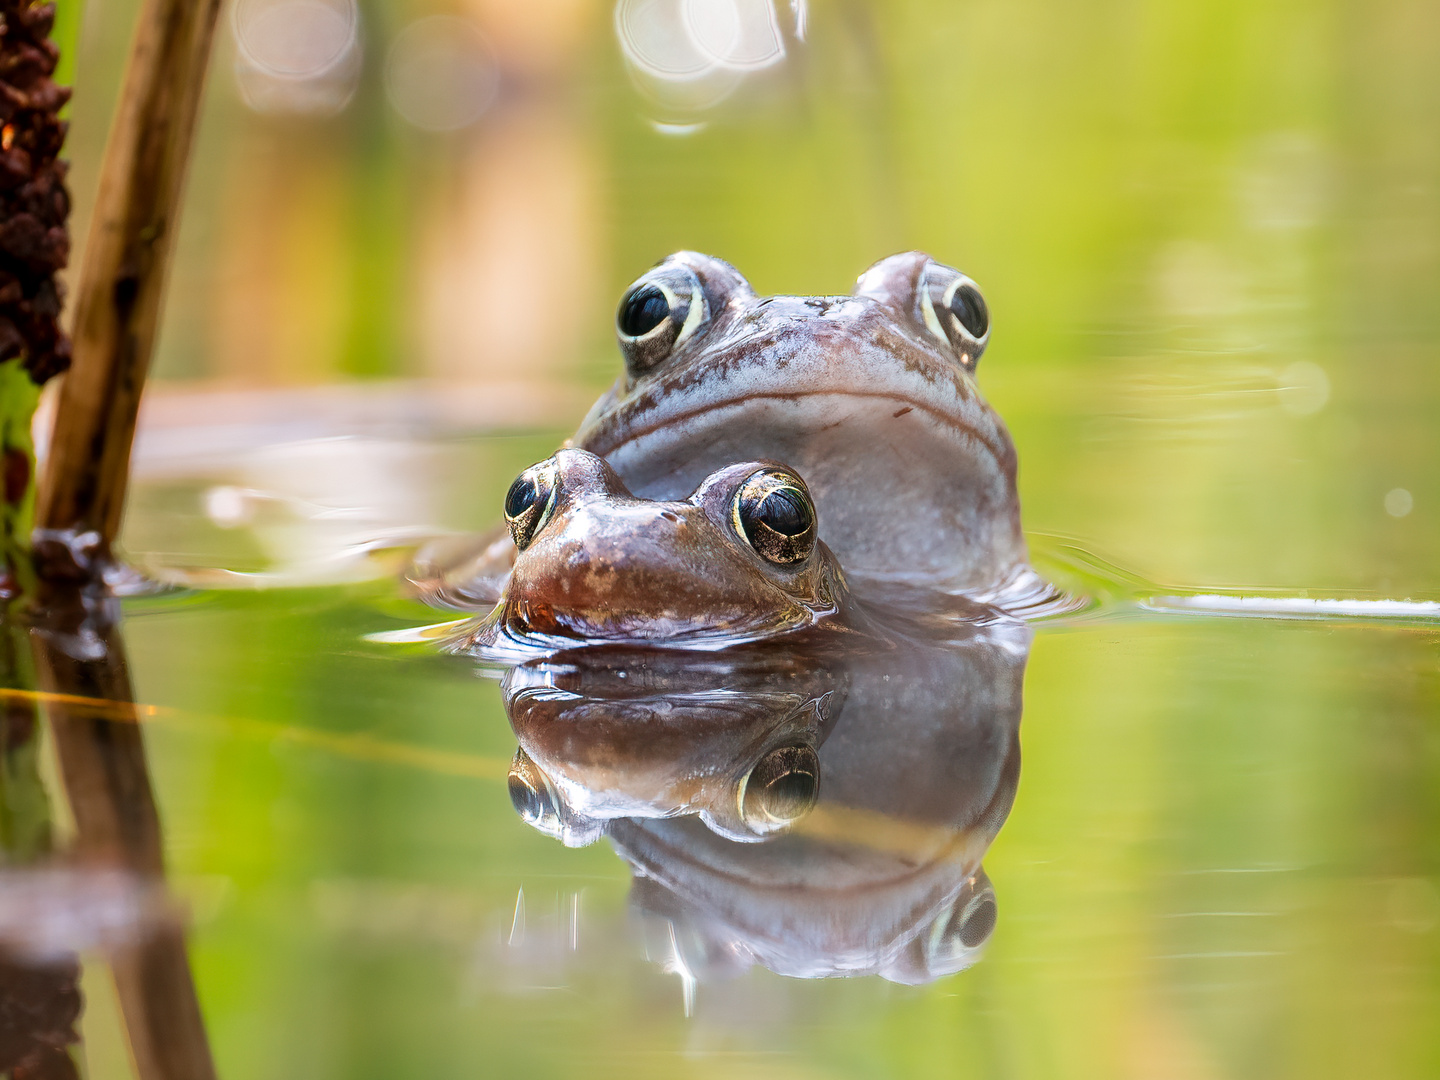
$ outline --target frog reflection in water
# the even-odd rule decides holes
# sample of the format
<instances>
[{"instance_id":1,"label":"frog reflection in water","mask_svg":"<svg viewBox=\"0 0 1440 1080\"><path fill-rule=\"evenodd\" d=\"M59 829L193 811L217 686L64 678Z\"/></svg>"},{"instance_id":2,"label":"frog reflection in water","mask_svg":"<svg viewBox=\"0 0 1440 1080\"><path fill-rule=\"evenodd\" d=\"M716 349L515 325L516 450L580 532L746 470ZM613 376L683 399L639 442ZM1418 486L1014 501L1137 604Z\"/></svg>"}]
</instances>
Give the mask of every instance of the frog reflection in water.
<instances>
[{"instance_id":1,"label":"frog reflection in water","mask_svg":"<svg viewBox=\"0 0 1440 1080\"><path fill-rule=\"evenodd\" d=\"M974 374L991 332L988 309L973 280L917 251L889 257L862 273L852 295L836 297L759 297L730 265L696 252L673 254L631 286L620 303L616 326L625 372L592 409L567 445L602 457L631 497L665 501L686 500L718 471L742 461L778 461L805 478L821 523L819 535L858 591L897 583L1006 603L1022 601L1037 590L1020 529L1014 446L1003 424L977 390ZM422 593L436 602L466 609L487 609L503 594L516 549L509 536L485 543L439 543L421 552L411 575Z\"/></svg>"},{"instance_id":2,"label":"frog reflection in water","mask_svg":"<svg viewBox=\"0 0 1440 1080\"><path fill-rule=\"evenodd\" d=\"M573 649L517 666L504 679L505 706L520 744L510 776L511 798L524 820L574 847L605 835L633 871L632 905L651 918L658 955L699 979L725 977L757 963L783 974L811 977L875 973L903 983L925 982L971 964L995 927L997 906L980 859L1005 820L1018 783L1021 689L1031 629L1017 620L1001 619L953 633L944 642L859 640L813 652L786 641L711 653L614 647Z\"/></svg>"},{"instance_id":3,"label":"frog reflection in water","mask_svg":"<svg viewBox=\"0 0 1440 1080\"><path fill-rule=\"evenodd\" d=\"M506 496L507 537L477 545L436 544L417 558L413 579L434 602L491 611L452 643L491 661L529 658L506 674L506 703L519 744L510 794L524 819L573 845L606 835L636 872L635 904L663 919L684 970L717 972L757 962L795 976L878 973L901 982L921 982L965 966L993 930L996 906L979 860L1006 816L1017 782L1020 687L1030 630L1003 610L1042 595L1020 535L1014 445L972 378L989 334L989 313L973 281L913 251L875 264L848 297L758 297L729 265L691 252L672 256L629 289L616 319L626 371L563 450L521 474Z\"/></svg>"}]
</instances>

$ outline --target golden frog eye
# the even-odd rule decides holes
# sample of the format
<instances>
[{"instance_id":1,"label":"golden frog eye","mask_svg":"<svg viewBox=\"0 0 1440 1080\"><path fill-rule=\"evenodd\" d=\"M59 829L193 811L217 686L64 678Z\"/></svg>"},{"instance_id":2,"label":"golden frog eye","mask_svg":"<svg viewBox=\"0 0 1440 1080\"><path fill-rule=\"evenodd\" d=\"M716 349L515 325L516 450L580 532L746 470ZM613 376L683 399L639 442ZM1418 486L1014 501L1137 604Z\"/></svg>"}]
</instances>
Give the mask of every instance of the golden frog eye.
<instances>
[{"instance_id":1,"label":"golden frog eye","mask_svg":"<svg viewBox=\"0 0 1440 1080\"><path fill-rule=\"evenodd\" d=\"M948 266L932 261L926 265L922 278L919 300L924 321L933 334L951 347L963 367L973 373L988 342L990 323L988 308L976 283L965 275Z\"/></svg>"},{"instance_id":2,"label":"golden frog eye","mask_svg":"<svg viewBox=\"0 0 1440 1080\"><path fill-rule=\"evenodd\" d=\"M524 551L548 520L553 510L558 486L558 469L553 458L524 470L511 485L504 500L504 514L517 549Z\"/></svg>"},{"instance_id":3,"label":"golden frog eye","mask_svg":"<svg viewBox=\"0 0 1440 1080\"><path fill-rule=\"evenodd\" d=\"M813 503L804 483L798 476L781 470L767 469L751 475L737 490L732 507L732 520L737 533L763 558L778 565L789 565L805 560L814 549L817 535L817 518Z\"/></svg>"}]
</instances>

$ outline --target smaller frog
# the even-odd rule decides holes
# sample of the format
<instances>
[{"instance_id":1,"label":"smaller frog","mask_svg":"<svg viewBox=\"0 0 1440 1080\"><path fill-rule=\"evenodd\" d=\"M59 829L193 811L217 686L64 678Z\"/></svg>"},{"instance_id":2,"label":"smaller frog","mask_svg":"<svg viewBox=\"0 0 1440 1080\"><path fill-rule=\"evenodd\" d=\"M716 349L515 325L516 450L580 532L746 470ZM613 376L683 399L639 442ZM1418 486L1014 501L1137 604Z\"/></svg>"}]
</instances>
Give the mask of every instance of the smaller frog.
<instances>
[{"instance_id":1,"label":"smaller frog","mask_svg":"<svg viewBox=\"0 0 1440 1080\"><path fill-rule=\"evenodd\" d=\"M552 645L581 642L661 642L678 645L727 645L834 622L849 609L844 574L819 536L817 511L803 478L783 465L760 460L731 464L712 473L682 502L635 498L609 464L589 451L566 449L522 472L507 493L503 509L517 555L502 601L459 647L502 653L508 644Z\"/></svg>"}]
</instances>

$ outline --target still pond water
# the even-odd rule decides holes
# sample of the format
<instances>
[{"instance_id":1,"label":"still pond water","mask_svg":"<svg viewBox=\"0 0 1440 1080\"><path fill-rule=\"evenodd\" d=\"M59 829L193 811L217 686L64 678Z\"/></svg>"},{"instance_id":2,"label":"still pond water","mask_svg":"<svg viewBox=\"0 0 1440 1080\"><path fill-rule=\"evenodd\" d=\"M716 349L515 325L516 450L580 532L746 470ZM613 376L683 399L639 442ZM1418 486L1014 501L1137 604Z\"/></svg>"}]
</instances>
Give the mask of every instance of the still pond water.
<instances>
[{"instance_id":1,"label":"still pond water","mask_svg":"<svg viewBox=\"0 0 1440 1080\"><path fill-rule=\"evenodd\" d=\"M791 662L783 673L618 657L503 674L427 647L373 639L436 620L388 579L322 587L198 591L130 602L124 627L173 889L190 910L189 957L209 1039L222 1076L409 1075L1110 1076L1427 1075L1435 1065L1440 922L1434 838L1440 692L1433 620L1288 620L1148 612L1131 600L1135 584L1041 536L1036 559L1056 577L1103 596L1092 610L1033 627L993 627L941 650ZM757 827L735 785L773 747L820 741L821 802L791 838L753 845L718 839ZM171 567L236 539L191 508L217 489L167 479L141 487L155 533L189 542L147 556ZM92 1076L127 1076L122 1007L102 951L86 953L82 1031ZM543 435L446 441L424 445L437 477L534 457ZM632 732L660 714L686 717L687 736L659 745ZM518 738L547 807L510 790ZM250 534L323 535L330 518L283 518ZM706 819L648 824L633 817L685 805ZM348 456L364 439L312 444Z\"/></svg>"}]
</instances>

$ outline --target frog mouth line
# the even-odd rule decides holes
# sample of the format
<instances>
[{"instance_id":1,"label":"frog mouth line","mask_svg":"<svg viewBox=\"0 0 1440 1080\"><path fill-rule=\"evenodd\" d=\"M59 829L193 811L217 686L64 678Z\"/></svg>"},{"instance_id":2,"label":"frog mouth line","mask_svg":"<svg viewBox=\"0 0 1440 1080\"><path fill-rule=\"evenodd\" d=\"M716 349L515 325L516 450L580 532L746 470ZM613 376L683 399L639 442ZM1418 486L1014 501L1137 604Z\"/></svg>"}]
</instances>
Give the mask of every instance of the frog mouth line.
<instances>
[{"instance_id":1,"label":"frog mouth line","mask_svg":"<svg viewBox=\"0 0 1440 1080\"><path fill-rule=\"evenodd\" d=\"M603 457L607 457L626 445L640 440L672 425L684 423L701 416L743 406L757 400L792 401L801 398L826 396L835 397L858 397L872 400L883 399L896 403L900 411L896 416L909 411L920 412L945 427L962 433L986 448L998 464L1014 459L971 424L958 421L924 402L906 395L827 389L803 391L773 392L754 392L702 406L667 416L662 420L633 430L614 443L593 439L586 448ZM818 429L824 431L833 424Z\"/></svg>"}]
</instances>

